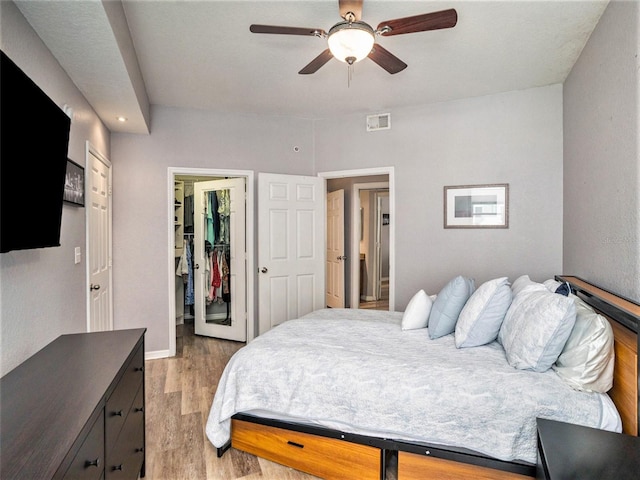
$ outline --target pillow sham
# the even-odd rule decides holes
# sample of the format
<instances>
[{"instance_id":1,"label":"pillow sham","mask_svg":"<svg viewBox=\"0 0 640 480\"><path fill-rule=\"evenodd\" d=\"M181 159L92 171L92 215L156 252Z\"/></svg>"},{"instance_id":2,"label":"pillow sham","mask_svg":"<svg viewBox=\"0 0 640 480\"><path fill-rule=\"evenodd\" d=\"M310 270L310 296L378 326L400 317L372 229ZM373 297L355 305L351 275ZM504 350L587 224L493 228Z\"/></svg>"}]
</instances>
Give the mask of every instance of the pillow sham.
<instances>
[{"instance_id":1,"label":"pillow sham","mask_svg":"<svg viewBox=\"0 0 640 480\"><path fill-rule=\"evenodd\" d=\"M498 337L505 350L508 363L515 368L540 372L548 370L557 359L564 347L574 325L576 317L576 309L573 299L552 293L543 286L543 290L522 290L515 295L504 319Z\"/></svg>"},{"instance_id":2,"label":"pillow sham","mask_svg":"<svg viewBox=\"0 0 640 480\"><path fill-rule=\"evenodd\" d=\"M432 306L428 321L430 338L435 339L454 332L456 323L462 309L474 290L474 280L466 278L462 276L458 276L448 282L438 294Z\"/></svg>"},{"instance_id":3,"label":"pillow sham","mask_svg":"<svg viewBox=\"0 0 640 480\"><path fill-rule=\"evenodd\" d=\"M578 296L570 295L576 306L576 321L572 331L561 353L556 362L552 367L561 378L574 389L583 391L605 393L613 386L614 352L614 337L612 327L603 316L598 314Z\"/></svg>"},{"instance_id":4,"label":"pillow sham","mask_svg":"<svg viewBox=\"0 0 640 480\"><path fill-rule=\"evenodd\" d=\"M429 316L432 306L432 300L421 288L412 298L407 306L402 318L401 327L402 330L420 329L427 327Z\"/></svg>"},{"instance_id":5,"label":"pillow sham","mask_svg":"<svg viewBox=\"0 0 640 480\"><path fill-rule=\"evenodd\" d=\"M455 343L457 348L480 346L496 340L506 313L512 301L512 292L507 277L501 277L484 283L473 293L463 308L458 319L455 329Z\"/></svg>"}]
</instances>

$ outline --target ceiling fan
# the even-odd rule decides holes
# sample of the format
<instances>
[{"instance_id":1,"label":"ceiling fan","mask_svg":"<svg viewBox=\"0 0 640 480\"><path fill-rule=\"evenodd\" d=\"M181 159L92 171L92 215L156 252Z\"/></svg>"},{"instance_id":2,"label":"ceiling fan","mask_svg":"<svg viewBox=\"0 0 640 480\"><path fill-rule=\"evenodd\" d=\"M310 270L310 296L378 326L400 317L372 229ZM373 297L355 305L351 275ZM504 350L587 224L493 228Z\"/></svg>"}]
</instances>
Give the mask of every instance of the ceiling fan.
<instances>
[{"instance_id":1,"label":"ceiling fan","mask_svg":"<svg viewBox=\"0 0 640 480\"><path fill-rule=\"evenodd\" d=\"M328 33L322 29L252 24L249 28L252 33L312 36L328 39L328 48L297 73L302 74L313 74L333 57L346 63L350 66L367 57L391 74L398 73L406 68L407 64L375 42L375 36L389 36L455 27L457 20L457 13L455 9L451 9L381 22L375 30L368 24L361 20L363 0L339 0L339 11L343 21L337 23L330 28Z\"/></svg>"}]
</instances>

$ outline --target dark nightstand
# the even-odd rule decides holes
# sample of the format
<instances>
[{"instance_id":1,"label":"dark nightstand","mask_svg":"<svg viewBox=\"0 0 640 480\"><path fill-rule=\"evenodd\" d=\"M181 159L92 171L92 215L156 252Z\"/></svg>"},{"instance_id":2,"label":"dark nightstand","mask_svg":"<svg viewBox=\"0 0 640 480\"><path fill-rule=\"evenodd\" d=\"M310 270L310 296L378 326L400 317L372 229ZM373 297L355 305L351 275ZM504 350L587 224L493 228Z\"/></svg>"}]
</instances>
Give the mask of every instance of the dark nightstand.
<instances>
[{"instance_id":1,"label":"dark nightstand","mask_svg":"<svg viewBox=\"0 0 640 480\"><path fill-rule=\"evenodd\" d=\"M555 480L575 479L586 480L613 480L638 479L640 474L640 438L576 425L538 418L537 422L538 442L538 459L536 471L536 479Z\"/></svg>"}]
</instances>

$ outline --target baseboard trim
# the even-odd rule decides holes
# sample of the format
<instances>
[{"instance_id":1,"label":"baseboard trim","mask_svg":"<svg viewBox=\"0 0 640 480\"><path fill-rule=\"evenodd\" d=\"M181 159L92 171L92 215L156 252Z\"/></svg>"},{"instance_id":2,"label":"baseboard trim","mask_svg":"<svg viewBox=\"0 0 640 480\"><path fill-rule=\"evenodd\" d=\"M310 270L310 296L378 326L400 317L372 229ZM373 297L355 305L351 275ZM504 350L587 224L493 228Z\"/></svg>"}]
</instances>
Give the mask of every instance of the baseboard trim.
<instances>
[{"instance_id":1,"label":"baseboard trim","mask_svg":"<svg viewBox=\"0 0 640 480\"><path fill-rule=\"evenodd\" d=\"M158 351L154 351L146 352L145 355L145 360L150 360L164 358L170 357L170 350L160 350Z\"/></svg>"}]
</instances>

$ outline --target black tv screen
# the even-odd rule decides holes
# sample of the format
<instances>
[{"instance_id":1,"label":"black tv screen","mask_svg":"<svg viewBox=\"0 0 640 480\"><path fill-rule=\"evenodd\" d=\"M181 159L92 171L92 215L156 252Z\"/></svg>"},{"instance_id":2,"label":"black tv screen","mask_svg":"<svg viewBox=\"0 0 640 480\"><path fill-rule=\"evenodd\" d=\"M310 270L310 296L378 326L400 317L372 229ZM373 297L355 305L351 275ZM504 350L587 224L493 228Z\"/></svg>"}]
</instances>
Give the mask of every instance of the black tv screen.
<instances>
[{"instance_id":1,"label":"black tv screen","mask_svg":"<svg viewBox=\"0 0 640 480\"><path fill-rule=\"evenodd\" d=\"M0 67L0 252L59 246L65 177L70 126L70 118L1 50Z\"/></svg>"}]
</instances>

